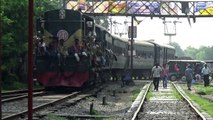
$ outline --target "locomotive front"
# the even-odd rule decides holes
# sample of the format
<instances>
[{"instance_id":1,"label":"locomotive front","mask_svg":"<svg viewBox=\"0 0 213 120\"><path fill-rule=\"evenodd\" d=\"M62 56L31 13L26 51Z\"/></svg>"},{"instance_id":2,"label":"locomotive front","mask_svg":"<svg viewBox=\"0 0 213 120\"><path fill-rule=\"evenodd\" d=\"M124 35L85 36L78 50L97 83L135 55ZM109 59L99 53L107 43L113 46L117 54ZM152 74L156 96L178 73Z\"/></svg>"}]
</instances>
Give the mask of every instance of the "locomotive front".
<instances>
[{"instance_id":1,"label":"locomotive front","mask_svg":"<svg viewBox=\"0 0 213 120\"><path fill-rule=\"evenodd\" d=\"M46 87L58 87L62 86L71 87L80 87L89 80L90 75L90 56L88 51L86 48L86 42L93 39L95 29L94 26L94 21L91 17L83 15L81 12L77 11L67 10L62 9L60 10L54 10L45 12L43 18L37 20L37 29L38 33L37 35L40 39L36 42L35 53L36 78L40 83Z\"/></svg>"}]
</instances>

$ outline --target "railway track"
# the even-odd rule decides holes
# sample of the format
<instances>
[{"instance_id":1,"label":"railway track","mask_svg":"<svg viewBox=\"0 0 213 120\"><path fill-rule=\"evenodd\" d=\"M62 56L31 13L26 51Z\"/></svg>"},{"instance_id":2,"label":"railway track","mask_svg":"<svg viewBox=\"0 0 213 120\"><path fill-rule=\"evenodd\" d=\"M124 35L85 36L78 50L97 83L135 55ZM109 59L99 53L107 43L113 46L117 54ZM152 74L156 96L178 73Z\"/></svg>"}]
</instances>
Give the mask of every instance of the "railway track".
<instances>
[{"instance_id":1,"label":"railway track","mask_svg":"<svg viewBox=\"0 0 213 120\"><path fill-rule=\"evenodd\" d=\"M152 86L147 87L147 93L143 95L137 105L138 106L136 110L132 112L131 117L126 119L137 120L185 120L189 120L187 119L196 120L206 120L206 118L200 113L198 109L193 106L192 104L179 88L175 84L171 83L169 83L167 89L163 89L161 85L159 88L159 91L154 91Z\"/></svg>"},{"instance_id":2,"label":"railway track","mask_svg":"<svg viewBox=\"0 0 213 120\"><path fill-rule=\"evenodd\" d=\"M50 114L58 117L62 117L66 120L73 119L77 120L81 120L88 119L86 120L94 119L115 120L121 120L125 114L132 104L132 102L137 95L133 93L137 92L144 91L143 87L147 82L138 81L133 85L122 85L121 81L114 81L106 83L105 83L102 90L98 92L95 96L88 97L87 99L84 99L74 104L67 103L66 107L61 108L61 104L59 107L54 107L50 109L48 109L48 113L42 112L43 111L39 112L44 114L40 114L40 116L45 116L40 118L39 120L44 120L51 119ZM131 96L134 94L134 96L135 97Z\"/></svg>"},{"instance_id":3,"label":"railway track","mask_svg":"<svg viewBox=\"0 0 213 120\"><path fill-rule=\"evenodd\" d=\"M29 96L25 93L22 93L18 94L9 96L8 95L6 99L5 97L2 101L2 103L14 102L15 101L21 100L28 97ZM46 92L44 91L40 91L42 92L33 92L33 97L40 96L46 94Z\"/></svg>"},{"instance_id":4,"label":"railway track","mask_svg":"<svg viewBox=\"0 0 213 120\"><path fill-rule=\"evenodd\" d=\"M28 92L27 94L28 90L16 90L14 91L10 91L2 93L2 103L5 104L9 102L12 102L20 100L28 97ZM36 89L34 90L33 91L33 96L36 97L34 96L39 96L47 93L43 90L45 89Z\"/></svg>"},{"instance_id":5,"label":"railway track","mask_svg":"<svg viewBox=\"0 0 213 120\"><path fill-rule=\"evenodd\" d=\"M15 91L11 91L3 92L2 95L2 99L4 99L2 100L7 99L20 96L27 95L28 93L27 94L28 90L13 90ZM36 89L32 91L35 93L37 93L42 92L46 89Z\"/></svg>"},{"instance_id":6,"label":"railway track","mask_svg":"<svg viewBox=\"0 0 213 120\"><path fill-rule=\"evenodd\" d=\"M83 99L93 94L86 94L85 91L80 91L78 92L73 92L69 94L45 94L41 96L33 97L33 111L35 112L46 108L52 106L63 103L63 102L68 100L71 101L77 101L81 99ZM2 120L15 120L22 119L20 120L27 119L27 117L26 116L28 111L27 110L28 106L27 105L27 98L23 98L15 101L6 102L2 104L2 116L3 116ZM93 90L94 91L98 89Z\"/></svg>"},{"instance_id":7,"label":"railway track","mask_svg":"<svg viewBox=\"0 0 213 120\"><path fill-rule=\"evenodd\" d=\"M188 99L183 93L180 86L173 84L169 83L167 89L163 89L161 85L159 88L159 91L153 91L153 88L151 82L145 86L137 85L142 88L138 96L133 103L129 104L122 103L127 100L117 103L116 101L124 97L128 100L127 92L121 92L123 91L127 91L127 89L132 89L133 86L127 86L123 88L119 88L115 86L109 85L112 88L107 88L103 87L104 89L100 93L101 87L99 90L95 90L86 92L76 93L71 93L75 95L73 95L64 100L60 100L60 98L65 98L65 94L58 94L34 98L34 120L46 120L48 114L53 114L56 116L65 118L70 119L68 118L83 119L93 119L116 120L169 120L167 119L174 120L183 120L187 119L198 120L211 120L204 116L192 105ZM25 120L24 115L28 112L23 110L22 109L23 113L19 113L12 117L4 116L3 120L7 120L11 119L18 120ZM108 104L106 105L102 105L97 101L94 99L102 99L104 96L108 97ZM95 110L99 114L90 114L89 111L90 111L89 104L94 103ZM126 107L121 107L121 109L114 108L121 103ZM91 97L96 93L99 94L94 98ZM116 88L116 94L114 97L114 90L112 90ZM88 97L90 99L84 99ZM26 104L24 108L27 108ZM114 101L114 103L109 101ZM117 93L119 90L119 94ZM113 109L109 107L113 107ZM159 84L162 85L162 83Z\"/></svg>"}]
</instances>

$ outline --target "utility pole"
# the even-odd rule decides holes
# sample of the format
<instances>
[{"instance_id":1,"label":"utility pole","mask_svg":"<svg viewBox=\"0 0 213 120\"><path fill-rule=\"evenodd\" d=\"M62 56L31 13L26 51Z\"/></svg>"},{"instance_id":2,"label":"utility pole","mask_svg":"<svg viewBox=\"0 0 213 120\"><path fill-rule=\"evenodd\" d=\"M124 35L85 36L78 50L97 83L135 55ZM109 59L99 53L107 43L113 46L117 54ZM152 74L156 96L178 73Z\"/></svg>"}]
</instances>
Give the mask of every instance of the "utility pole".
<instances>
[{"instance_id":1,"label":"utility pole","mask_svg":"<svg viewBox=\"0 0 213 120\"><path fill-rule=\"evenodd\" d=\"M133 39L134 41L133 36L134 38L133 34L134 28L133 29L134 23L134 16L131 16L131 60L130 58L131 64L130 63L131 67L131 79L132 81L133 73Z\"/></svg>"},{"instance_id":2,"label":"utility pole","mask_svg":"<svg viewBox=\"0 0 213 120\"><path fill-rule=\"evenodd\" d=\"M28 81L28 120L32 120L33 114L33 94L32 96L33 88L33 51L32 53L33 49L33 19L34 13L33 15L34 11L33 12L34 4L34 0L29 0L28 3L29 4L28 7L28 29L29 27L28 32L28 77L27 75Z\"/></svg>"},{"instance_id":3,"label":"utility pole","mask_svg":"<svg viewBox=\"0 0 213 120\"><path fill-rule=\"evenodd\" d=\"M179 21L164 21L166 20L163 21L164 27L164 34L165 36L169 36L169 44L171 44L172 40L172 36L176 36L176 23L183 23Z\"/></svg>"}]
</instances>

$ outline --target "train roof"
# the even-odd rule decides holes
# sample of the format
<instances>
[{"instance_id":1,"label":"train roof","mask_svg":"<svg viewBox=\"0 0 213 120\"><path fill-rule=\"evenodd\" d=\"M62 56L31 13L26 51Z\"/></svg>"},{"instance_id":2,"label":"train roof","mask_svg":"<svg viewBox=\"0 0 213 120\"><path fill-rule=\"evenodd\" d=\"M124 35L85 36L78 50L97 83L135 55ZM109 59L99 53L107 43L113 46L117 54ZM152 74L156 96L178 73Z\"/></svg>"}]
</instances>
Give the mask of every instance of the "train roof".
<instances>
[{"instance_id":1,"label":"train roof","mask_svg":"<svg viewBox=\"0 0 213 120\"><path fill-rule=\"evenodd\" d=\"M213 63L213 60L203 60L204 62L209 63Z\"/></svg>"},{"instance_id":2,"label":"train roof","mask_svg":"<svg viewBox=\"0 0 213 120\"><path fill-rule=\"evenodd\" d=\"M124 42L128 43L128 40L130 39L126 38L122 38L118 36L114 35L111 34L112 37Z\"/></svg>"},{"instance_id":3,"label":"train roof","mask_svg":"<svg viewBox=\"0 0 213 120\"><path fill-rule=\"evenodd\" d=\"M171 45L167 44L163 44L162 46L166 48L175 49L175 47Z\"/></svg>"},{"instance_id":4,"label":"train roof","mask_svg":"<svg viewBox=\"0 0 213 120\"><path fill-rule=\"evenodd\" d=\"M152 39L148 40L140 40L146 42L157 45L158 46L166 48L175 49L175 47L171 45L167 44L162 44L155 41L153 40L155 39Z\"/></svg>"},{"instance_id":5,"label":"train roof","mask_svg":"<svg viewBox=\"0 0 213 120\"><path fill-rule=\"evenodd\" d=\"M134 44L139 45L154 46L154 44L146 41L136 40L135 40Z\"/></svg>"},{"instance_id":6,"label":"train roof","mask_svg":"<svg viewBox=\"0 0 213 120\"><path fill-rule=\"evenodd\" d=\"M179 62L192 63L205 63L205 61L199 60L168 60L168 62Z\"/></svg>"}]
</instances>

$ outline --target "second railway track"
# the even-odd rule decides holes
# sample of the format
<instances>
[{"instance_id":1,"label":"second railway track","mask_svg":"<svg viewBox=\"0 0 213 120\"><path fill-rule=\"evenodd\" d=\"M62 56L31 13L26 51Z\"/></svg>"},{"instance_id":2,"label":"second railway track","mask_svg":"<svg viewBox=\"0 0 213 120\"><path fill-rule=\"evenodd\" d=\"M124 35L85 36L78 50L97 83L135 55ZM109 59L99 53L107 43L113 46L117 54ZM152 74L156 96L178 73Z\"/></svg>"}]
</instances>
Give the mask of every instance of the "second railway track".
<instances>
[{"instance_id":1,"label":"second railway track","mask_svg":"<svg viewBox=\"0 0 213 120\"><path fill-rule=\"evenodd\" d=\"M88 94L84 94L85 98L87 97L87 99L77 99L78 97L72 100L64 101L61 102L55 106L57 104L51 103L50 107L46 107L45 110L39 111L40 108L34 107L37 109L34 115L35 120L52 120L47 116L50 114L58 117L62 117L66 120L70 118L75 118L76 120L87 119L93 119L116 120L186 120L190 119L195 120L213 120L204 117L195 107L194 108L188 99L187 101L187 97L182 96L183 91L181 89L178 85L174 85L169 83L167 89L163 89L160 82L159 91L154 91L151 82L149 84L143 83L140 81L135 81L135 85L131 86L123 86L122 88L120 82L116 83L107 84L101 91L97 93L93 96L88 96ZM133 102L131 99L133 90L141 90L138 96ZM57 96L38 98L42 101L48 100L52 99L54 101ZM95 114L91 114L90 112L91 103L93 103L93 113L95 110ZM106 103L107 104L103 105L104 96L106 99ZM179 96L177 92L182 92ZM18 115L19 116L25 114L23 113ZM77 101L79 102L72 102ZM175 89L178 88L178 90ZM23 120L23 118L20 119Z\"/></svg>"},{"instance_id":2,"label":"second railway track","mask_svg":"<svg viewBox=\"0 0 213 120\"><path fill-rule=\"evenodd\" d=\"M86 97L92 95L93 92L95 92L101 89L99 86L100 89L95 89L91 90L87 89L89 93L90 91L91 93L92 94L88 94L84 92L86 91L73 92L69 94L44 94L33 98L33 111L35 112L46 108L50 106L56 105L62 103L67 100L70 100L77 101ZM21 99L8 102L5 102L2 106L2 116L3 116L2 120L16 120L21 119L19 120L27 119L26 114L27 116L27 98L25 97Z\"/></svg>"},{"instance_id":3,"label":"second railway track","mask_svg":"<svg viewBox=\"0 0 213 120\"><path fill-rule=\"evenodd\" d=\"M146 100L141 102L139 106L137 111L135 111L134 116L130 119L135 120L206 120L207 118L200 113L198 109L194 107L188 99L188 98L184 96L183 91L181 92L180 88L176 85L172 83L169 83L167 89L162 88L161 84L160 83L159 90L160 91L154 91L152 85L150 88L149 92L146 97Z\"/></svg>"}]
</instances>

